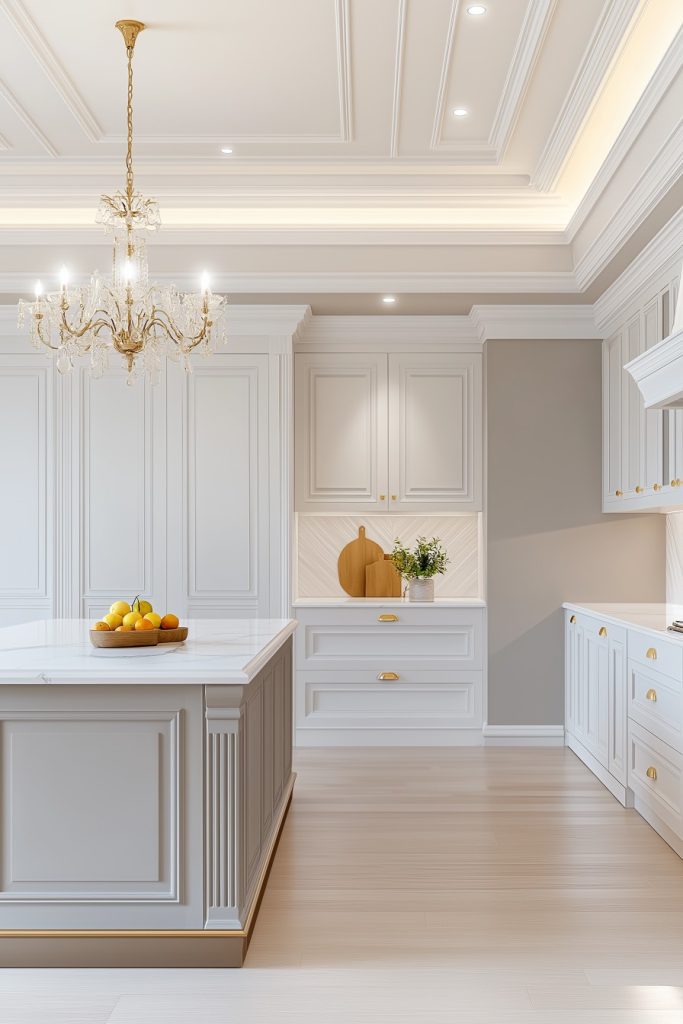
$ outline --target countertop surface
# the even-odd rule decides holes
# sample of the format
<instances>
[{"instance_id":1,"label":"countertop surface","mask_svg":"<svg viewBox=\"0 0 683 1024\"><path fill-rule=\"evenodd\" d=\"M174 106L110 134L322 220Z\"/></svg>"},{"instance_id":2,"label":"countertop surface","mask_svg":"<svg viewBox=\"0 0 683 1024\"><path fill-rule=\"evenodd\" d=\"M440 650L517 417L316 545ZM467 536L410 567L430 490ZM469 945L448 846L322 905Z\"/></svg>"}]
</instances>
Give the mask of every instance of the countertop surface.
<instances>
[{"instance_id":1,"label":"countertop surface","mask_svg":"<svg viewBox=\"0 0 683 1024\"><path fill-rule=\"evenodd\" d=\"M668 631L667 627L676 619L683 619L683 606L663 603L642 603L638 604L620 603L595 603L565 602L562 607L570 611L594 614L620 625L632 626L660 637L664 636L674 641L683 642L683 635Z\"/></svg>"},{"instance_id":2,"label":"countertop surface","mask_svg":"<svg viewBox=\"0 0 683 1024\"><path fill-rule=\"evenodd\" d=\"M74 619L53 619L0 628L0 684L23 683L121 684L140 683L163 684L243 684L251 680L296 629L295 619L188 619L189 635L184 644L163 644L155 647L126 649L122 652L94 649L89 638L90 620Z\"/></svg>"}]
</instances>

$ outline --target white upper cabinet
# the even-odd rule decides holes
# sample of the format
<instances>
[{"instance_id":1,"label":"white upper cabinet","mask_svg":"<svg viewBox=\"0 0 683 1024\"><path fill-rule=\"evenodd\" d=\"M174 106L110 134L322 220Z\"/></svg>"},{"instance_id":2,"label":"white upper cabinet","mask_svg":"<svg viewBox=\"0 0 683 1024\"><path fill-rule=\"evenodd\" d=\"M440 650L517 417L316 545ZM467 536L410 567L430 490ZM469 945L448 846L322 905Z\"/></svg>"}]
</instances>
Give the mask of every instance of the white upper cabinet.
<instances>
[{"instance_id":1,"label":"white upper cabinet","mask_svg":"<svg viewBox=\"0 0 683 1024\"><path fill-rule=\"evenodd\" d=\"M640 390L623 366L667 336L673 316L678 278L677 274L664 281L660 281L643 295L643 300L603 343L603 511L611 512L683 507L683 410L645 410Z\"/></svg>"},{"instance_id":2,"label":"white upper cabinet","mask_svg":"<svg viewBox=\"0 0 683 1024\"><path fill-rule=\"evenodd\" d=\"M386 507L388 486L387 465L387 409L386 356L381 354L299 354L296 358L295 388L296 490L298 511L352 510L370 511Z\"/></svg>"},{"instance_id":3,"label":"white upper cabinet","mask_svg":"<svg viewBox=\"0 0 683 1024\"><path fill-rule=\"evenodd\" d=\"M296 356L295 425L296 504L298 512L437 511L473 511L481 508L481 355L469 353L418 354L302 353Z\"/></svg>"},{"instance_id":4,"label":"white upper cabinet","mask_svg":"<svg viewBox=\"0 0 683 1024\"><path fill-rule=\"evenodd\" d=\"M481 436L477 427L481 414L481 358L477 354L446 354L439 355L395 354L389 355L389 506L391 510L419 511L437 505L444 510L472 509L481 507Z\"/></svg>"}]
</instances>

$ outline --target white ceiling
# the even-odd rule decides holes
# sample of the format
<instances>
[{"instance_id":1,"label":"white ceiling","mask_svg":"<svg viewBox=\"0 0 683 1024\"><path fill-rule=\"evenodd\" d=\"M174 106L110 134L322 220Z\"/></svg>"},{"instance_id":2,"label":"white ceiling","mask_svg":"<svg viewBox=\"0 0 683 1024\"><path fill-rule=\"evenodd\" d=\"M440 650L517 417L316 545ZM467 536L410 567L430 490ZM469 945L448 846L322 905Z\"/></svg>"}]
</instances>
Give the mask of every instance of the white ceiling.
<instances>
[{"instance_id":1,"label":"white ceiling","mask_svg":"<svg viewBox=\"0 0 683 1024\"><path fill-rule=\"evenodd\" d=\"M119 17L139 18L149 27L138 39L135 57L136 170L139 185L161 199L166 243L176 245L312 246L340 246L335 271L352 273L349 247L405 247L415 253L413 273L424 269L416 246L500 247L480 272L529 274L520 292L553 291L553 283L540 287L549 245L568 248L561 270L575 275L559 292L588 288L680 179L683 145L680 111L683 94L683 5L680 0L485 0L486 17L471 17L465 0L195 0L0 0L0 292L14 245L100 244L92 221L98 194L121 184L125 121L125 51L114 23ZM624 223L607 245L603 224L612 222L608 199ZM303 263L300 292L317 265ZM390 276L393 257L389 252L381 265ZM512 253L521 246L530 247L527 259ZM452 116L456 106L468 110L466 118ZM457 286L463 293L476 291L464 280Z\"/></svg>"}]
</instances>

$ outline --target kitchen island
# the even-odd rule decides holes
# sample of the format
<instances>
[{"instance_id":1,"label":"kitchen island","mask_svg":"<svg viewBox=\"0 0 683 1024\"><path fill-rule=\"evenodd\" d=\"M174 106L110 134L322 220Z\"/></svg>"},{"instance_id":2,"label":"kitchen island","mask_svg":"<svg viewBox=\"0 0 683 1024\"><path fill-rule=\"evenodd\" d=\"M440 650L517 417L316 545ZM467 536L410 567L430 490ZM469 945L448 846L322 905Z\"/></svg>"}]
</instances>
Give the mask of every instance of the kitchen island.
<instances>
[{"instance_id":1,"label":"kitchen island","mask_svg":"<svg viewBox=\"0 0 683 1024\"><path fill-rule=\"evenodd\" d=\"M241 966L293 788L292 760L291 637L297 622L285 619L192 620L186 643L111 652L91 647L86 620L51 620L0 629L0 966Z\"/></svg>"}]
</instances>

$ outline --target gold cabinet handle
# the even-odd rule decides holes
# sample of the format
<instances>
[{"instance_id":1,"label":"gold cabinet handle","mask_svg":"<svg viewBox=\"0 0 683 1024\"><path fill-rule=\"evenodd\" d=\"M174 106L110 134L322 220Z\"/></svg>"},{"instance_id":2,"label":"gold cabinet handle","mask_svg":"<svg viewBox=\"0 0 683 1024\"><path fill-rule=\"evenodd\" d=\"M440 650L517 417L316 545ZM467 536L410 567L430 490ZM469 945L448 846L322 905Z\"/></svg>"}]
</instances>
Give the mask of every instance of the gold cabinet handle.
<instances>
[{"instance_id":1,"label":"gold cabinet handle","mask_svg":"<svg viewBox=\"0 0 683 1024\"><path fill-rule=\"evenodd\" d=\"M648 701L655 702L657 701L657 694L655 689L651 688L646 691L645 696Z\"/></svg>"},{"instance_id":2,"label":"gold cabinet handle","mask_svg":"<svg viewBox=\"0 0 683 1024\"><path fill-rule=\"evenodd\" d=\"M399 621L398 616L392 613L387 613L378 615L378 622L388 623L389 622L395 622Z\"/></svg>"},{"instance_id":3,"label":"gold cabinet handle","mask_svg":"<svg viewBox=\"0 0 683 1024\"><path fill-rule=\"evenodd\" d=\"M653 781L657 781L657 770L654 766L649 766L646 771L646 776Z\"/></svg>"},{"instance_id":4,"label":"gold cabinet handle","mask_svg":"<svg viewBox=\"0 0 683 1024\"><path fill-rule=\"evenodd\" d=\"M678 486L678 481L675 479L671 479L670 484L671 487L675 487Z\"/></svg>"},{"instance_id":5,"label":"gold cabinet handle","mask_svg":"<svg viewBox=\"0 0 683 1024\"><path fill-rule=\"evenodd\" d=\"M386 500L386 495L384 494L379 494L379 500L382 501Z\"/></svg>"},{"instance_id":6,"label":"gold cabinet handle","mask_svg":"<svg viewBox=\"0 0 683 1024\"><path fill-rule=\"evenodd\" d=\"M652 660L657 660L657 650L653 647L649 647L646 652L646 658Z\"/></svg>"},{"instance_id":7,"label":"gold cabinet handle","mask_svg":"<svg viewBox=\"0 0 683 1024\"><path fill-rule=\"evenodd\" d=\"M606 637L607 635L607 631L606 627L602 626L598 631L598 635L601 637Z\"/></svg>"},{"instance_id":8,"label":"gold cabinet handle","mask_svg":"<svg viewBox=\"0 0 683 1024\"><path fill-rule=\"evenodd\" d=\"M570 621L570 624L575 624L576 622L576 615L574 614L572 614L569 621Z\"/></svg>"},{"instance_id":9,"label":"gold cabinet handle","mask_svg":"<svg viewBox=\"0 0 683 1024\"><path fill-rule=\"evenodd\" d=\"M635 488L635 493L639 494L643 492L643 488L639 485L638 484Z\"/></svg>"},{"instance_id":10,"label":"gold cabinet handle","mask_svg":"<svg viewBox=\"0 0 683 1024\"><path fill-rule=\"evenodd\" d=\"M676 479L676 486L681 486L682 484L682 483L681 479Z\"/></svg>"},{"instance_id":11,"label":"gold cabinet handle","mask_svg":"<svg viewBox=\"0 0 683 1024\"><path fill-rule=\"evenodd\" d=\"M619 489L617 489L615 493L617 497L619 497L623 496L623 491L622 491Z\"/></svg>"},{"instance_id":12,"label":"gold cabinet handle","mask_svg":"<svg viewBox=\"0 0 683 1024\"><path fill-rule=\"evenodd\" d=\"M662 485L658 483L653 484L653 489L656 493L662 489Z\"/></svg>"},{"instance_id":13,"label":"gold cabinet handle","mask_svg":"<svg viewBox=\"0 0 683 1024\"><path fill-rule=\"evenodd\" d=\"M397 499L397 495L396 494L392 494L391 496L391 500L394 501L398 500Z\"/></svg>"},{"instance_id":14,"label":"gold cabinet handle","mask_svg":"<svg viewBox=\"0 0 683 1024\"><path fill-rule=\"evenodd\" d=\"M394 672L380 672L377 677L378 680L383 681L395 681L399 680L399 675Z\"/></svg>"}]
</instances>

